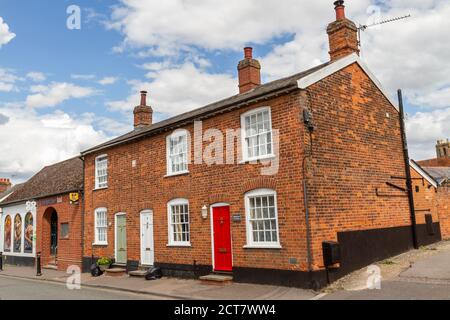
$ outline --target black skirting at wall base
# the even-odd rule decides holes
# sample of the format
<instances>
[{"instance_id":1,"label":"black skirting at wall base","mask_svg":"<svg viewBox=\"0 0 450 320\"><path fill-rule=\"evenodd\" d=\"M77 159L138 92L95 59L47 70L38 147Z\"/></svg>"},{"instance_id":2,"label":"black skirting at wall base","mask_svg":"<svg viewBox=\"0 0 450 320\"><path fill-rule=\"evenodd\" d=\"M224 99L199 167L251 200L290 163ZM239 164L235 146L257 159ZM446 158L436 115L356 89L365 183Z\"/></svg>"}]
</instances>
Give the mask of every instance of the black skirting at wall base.
<instances>
[{"instance_id":1,"label":"black skirting at wall base","mask_svg":"<svg viewBox=\"0 0 450 320\"><path fill-rule=\"evenodd\" d=\"M10 256L4 254L6 253L3 253L3 263L6 265L22 266L33 267L35 264L35 259L34 257L30 257Z\"/></svg>"},{"instance_id":2,"label":"black skirting at wall base","mask_svg":"<svg viewBox=\"0 0 450 320\"><path fill-rule=\"evenodd\" d=\"M428 229L426 224L421 225L417 225L417 229L418 241L419 246L424 246L432 244L438 242L442 240L441 231L439 222L437 222L432 224L432 229L432 233L430 233L431 230Z\"/></svg>"},{"instance_id":3,"label":"black skirting at wall base","mask_svg":"<svg viewBox=\"0 0 450 320\"><path fill-rule=\"evenodd\" d=\"M233 277L235 282L261 284L274 285L307 289L319 289L325 287L327 284L327 276L325 271L313 271L315 272L283 270L269 269L247 268L237 267L233 269Z\"/></svg>"},{"instance_id":4,"label":"black skirting at wall base","mask_svg":"<svg viewBox=\"0 0 450 320\"><path fill-rule=\"evenodd\" d=\"M92 264L95 264L99 258L97 257L91 258L93 257L83 257L82 260L82 272L85 273L90 273L91 271L90 269Z\"/></svg>"},{"instance_id":5,"label":"black skirting at wall base","mask_svg":"<svg viewBox=\"0 0 450 320\"><path fill-rule=\"evenodd\" d=\"M212 271L212 266L208 265L196 265L198 264L192 265L181 264L161 263L155 263L155 267L161 268L164 276L170 277L189 278L197 278L206 275L210 274Z\"/></svg>"},{"instance_id":6,"label":"black skirting at wall base","mask_svg":"<svg viewBox=\"0 0 450 320\"><path fill-rule=\"evenodd\" d=\"M127 272L134 271L138 270L139 268L140 262L138 261L128 260L127 263Z\"/></svg>"}]
</instances>

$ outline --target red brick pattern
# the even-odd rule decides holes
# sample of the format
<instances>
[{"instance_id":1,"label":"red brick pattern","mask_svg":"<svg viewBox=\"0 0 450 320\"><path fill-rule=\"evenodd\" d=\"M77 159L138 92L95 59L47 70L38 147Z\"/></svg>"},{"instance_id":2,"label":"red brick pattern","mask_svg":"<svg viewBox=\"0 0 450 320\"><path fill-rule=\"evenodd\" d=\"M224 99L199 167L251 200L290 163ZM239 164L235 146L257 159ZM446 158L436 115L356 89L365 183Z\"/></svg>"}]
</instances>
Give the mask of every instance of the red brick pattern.
<instances>
[{"instance_id":1,"label":"red brick pattern","mask_svg":"<svg viewBox=\"0 0 450 320\"><path fill-rule=\"evenodd\" d=\"M399 118L399 114L396 110L356 63L309 87L307 97L316 127L313 137L313 158L309 165L308 178L314 269L323 268L321 245L323 241L337 241L337 232L388 228L411 225L407 195L387 186L386 182L396 183L392 176L405 176L405 171ZM305 146L311 145L307 136L304 141ZM382 196L377 196L377 188Z\"/></svg>"},{"instance_id":2,"label":"red brick pattern","mask_svg":"<svg viewBox=\"0 0 450 320\"><path fill-rule=\"evenodd\" d=\"M52 262L50 255L50 220L53 209L56 210L58 217L58 247L57 262L58 270L65 271L70 265L78 265L81 269L82 261L82 199L76 204L70 204L69 195L65 194L66 195L50 197L45 199L40 199L37 203L37 245L36 243L37 252L41 252L41 261L42 265L46 265ZM69 223L69 237L66 239L61 239L61 223ZM45 202L49 200L56 203L49 205L45 205ZM57 198L62 200L59 204Z\"/></svg>"},{"instance_id":3,"label":"red brick pattern","mask_svg":"<svg viewBox=\"0 0 450 320\"><path fill-rule=\"evenodd\" d=\"M442 238L446 240L450 240L450 186L439 187L437 196L438 204L438 211L440 222Z\"/></svg>"}]
</instances>

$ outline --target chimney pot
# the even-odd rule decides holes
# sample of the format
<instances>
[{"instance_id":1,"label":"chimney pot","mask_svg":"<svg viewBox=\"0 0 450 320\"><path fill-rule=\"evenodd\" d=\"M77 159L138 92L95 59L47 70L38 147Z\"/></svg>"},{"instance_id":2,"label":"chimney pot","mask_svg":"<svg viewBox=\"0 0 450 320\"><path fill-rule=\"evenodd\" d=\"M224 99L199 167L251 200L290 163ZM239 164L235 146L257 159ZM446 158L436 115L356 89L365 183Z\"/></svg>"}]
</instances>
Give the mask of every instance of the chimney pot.
<instances>
[{"instance_id":1,"label":"chimney pot","mask_svg":"<svg viewBox=\"0 0 450 320\"><path fill-rule=\"evenodd\" d=\"M244 49L244 55L245 59L253 59L253 48L251 47L247 47L245 48Z\"/></svg>"},{"instance_id":2,"label":"chimney pot","mask_svg":"<svg viewBox=\"0 0 450 320\"><path fill-rule=\"evenodd\" d=\"M344 20L346 18L345 15L345 9L344 2L343 0L339 0L334 2L336 14L336 21Z\"/></svg>"},{"instance_id":3,"label":"chimney pot","mask_svg":"<svg viewBox=\"0 0 450 320\"><path fill-rule=\"evenodd\" d=\"M143 91L139 92L141 93L141 101L140 105L142 106L146 106L147 104L147 91Z\"/></svg>"}]
</instances>

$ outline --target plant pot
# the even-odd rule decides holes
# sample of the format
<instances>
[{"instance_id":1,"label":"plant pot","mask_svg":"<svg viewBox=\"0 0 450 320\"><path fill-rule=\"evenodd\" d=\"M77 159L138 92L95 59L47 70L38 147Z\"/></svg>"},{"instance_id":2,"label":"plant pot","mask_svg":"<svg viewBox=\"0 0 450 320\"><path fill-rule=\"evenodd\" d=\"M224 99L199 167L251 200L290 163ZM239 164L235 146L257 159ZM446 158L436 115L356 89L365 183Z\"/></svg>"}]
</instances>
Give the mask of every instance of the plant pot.
<instances>
[{"instance_id":1,"label":"plant pot","mask_svg":"<svg viewBox=\"0 0 450 320\"><path fill-rule=\"evenodd\" d=\"M104 272L108 269L109 269L111 265L99 265L99 269L103 272Z\"/></svg>"}]
</instances>

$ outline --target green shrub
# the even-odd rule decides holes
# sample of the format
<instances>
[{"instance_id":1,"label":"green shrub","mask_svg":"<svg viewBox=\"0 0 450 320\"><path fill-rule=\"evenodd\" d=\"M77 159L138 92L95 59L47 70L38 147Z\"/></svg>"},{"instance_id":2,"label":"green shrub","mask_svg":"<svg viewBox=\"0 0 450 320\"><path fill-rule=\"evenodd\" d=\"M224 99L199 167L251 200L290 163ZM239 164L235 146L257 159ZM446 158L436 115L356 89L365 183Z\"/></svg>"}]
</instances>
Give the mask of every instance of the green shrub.
<instances>
[{"instance_id":1,"label":"green shrub","mask_svg":"<svg viewBox=\"0 0 450 320\"><path fill-rule=\"evenodd\" d=\"M106 257L104 257L100 258L97 262L97 265L101 266L110 265L112 264L112 260L111 259Z\"/></svg>"}]
</instances>

